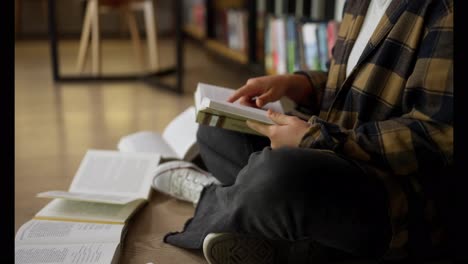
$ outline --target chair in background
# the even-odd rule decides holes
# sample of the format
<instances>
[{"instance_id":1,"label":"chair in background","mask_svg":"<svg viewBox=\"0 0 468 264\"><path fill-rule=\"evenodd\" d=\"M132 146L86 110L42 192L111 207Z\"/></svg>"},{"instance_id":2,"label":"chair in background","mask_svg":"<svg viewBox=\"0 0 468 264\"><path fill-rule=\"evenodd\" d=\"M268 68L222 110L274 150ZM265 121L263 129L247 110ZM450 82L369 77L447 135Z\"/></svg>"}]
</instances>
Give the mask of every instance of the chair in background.
<instances>
[{"instance_id":1,"label":"chair in background","mask_svg":"<svg viewBox=\"0 0 468 264\"><path fill-rule=\"evenodd\" d=\"M93 75L100 75L101 65L100 38L99 33L99 14L111 11L118 11L127 21L136 57L142 65L148 71L153 71L157 70L159 66L158 60L157 33L157 28L154 13L154 9L153 0L86 0L87 2L79 49L77 60L76 69L79 73L83 72L89 43L91 39L91 70ZM141 41L139 36L137 24L134 11L142 11L144 16L149 65L147 67L143 57Z\"/></svg>"}]
</instances>

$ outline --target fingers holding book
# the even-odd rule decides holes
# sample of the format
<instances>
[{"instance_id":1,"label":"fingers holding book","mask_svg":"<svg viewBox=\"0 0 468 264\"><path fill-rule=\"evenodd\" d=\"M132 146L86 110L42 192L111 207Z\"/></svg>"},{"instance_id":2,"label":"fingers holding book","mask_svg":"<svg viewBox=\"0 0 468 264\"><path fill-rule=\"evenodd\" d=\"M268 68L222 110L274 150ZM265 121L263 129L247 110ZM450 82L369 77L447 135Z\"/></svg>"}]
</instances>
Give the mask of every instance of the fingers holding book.
<instances>
[{"instance_id":1,"label":"fingers holding book","mask_svg":"<svg viewBox=\"0 0 468 264\"><path fill-rule=\"evenodd\" d=\"M268 110L268 117L276 124L272 125L267 125L256 122L255 121L247 120L246 123L248 127L269 138L271 142L271 146L273 149L281 147L298 147L303 137L308 130L310 126L310 124L294 116L290 116L275 112L271 110Z\"/></svg>"}]
</instances>

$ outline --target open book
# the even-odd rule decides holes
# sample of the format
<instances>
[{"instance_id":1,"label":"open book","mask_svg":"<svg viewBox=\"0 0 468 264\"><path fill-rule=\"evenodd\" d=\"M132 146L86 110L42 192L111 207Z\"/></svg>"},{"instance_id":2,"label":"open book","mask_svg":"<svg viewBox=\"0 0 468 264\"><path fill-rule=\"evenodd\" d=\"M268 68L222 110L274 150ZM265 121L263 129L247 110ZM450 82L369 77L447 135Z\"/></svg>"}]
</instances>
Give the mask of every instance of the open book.
<instances>
[{"instance_id":1,"label":"open book","mask_svg":"<svg viewBox=\"0 0 468 264\"><path fill-rule=\"evenodd\" d=\"M151 191L151 183L156 168L160 160L160 155L152 153L127 153L116 151L91 149L87 151L75 175L68 191L51 191L38 194L39 197L55 198L38 212L31 221L24 224L18 231L15 238L15 255L16 263L95 263L99 264L118 263L121 242L126 232L126 224L130 218L149 198Z\"/></svg>"},{"instance_id":2,"label":"open book","mask_svg":"<svg viewBox=\"0 0 468 264\"><path fill-rule=\"evenodd\" d=\"M15 237L15 264L30 263L89 263L102 264L117 263L120 255L120 242L125 232L124 225L119 225L88 223L35 220L30 220L19 229Z\"/></svg>"},{"instance_id":3,"label":"open book","mask_svg":"<svg viewBox=\"0 0 468 264\"><path fill-rule=\"evenodd\" d=\"M276 112L284 113L282 105L280 101L278 101L266 104L262 109L251 107L239 104L238 102L232 103L227 102L228 97L235 92L235 90L223 87L202 83L198 83L198 85L194 95L195 99L196 117L196 121L201 124L223 128L240 132L261 135L247 126L245 122L247 120L251 120L265 124L275 124L267 117L267 110L270 109Z\"/></svg>"},{"instance_id":4,"label":"open book","mask_svg":"<svg viewBox=\"0 0 468 264\"><path fill-rule=\"evenodd\" d=\"M194 159L198 153L198 146L196 143L196 136L198 125L195 121L195 108L192 106L187 109L171 121L165 128L162 134L150 131L141 131L122 137L117 146L120 151L125 152L144 152L157 153L166 158L175 158L190 161Z\"/></svg>"},{"instance_id":5,"label":"open book","mask_svg":"<svg viewBox=\"0 0 468 264\"><path fill-rule=\"evenodd\" d=\"M149 153L130 153L106 150L89 150L83 159L68 191L51 191L40 193L37 197L56 198L36 214L35 219L48 219L108 223L125 223L136 210L140 206L148 200L151 192L151 184L155 169L158 165L160 158L159 154Z\"/></svg>"}]
</instances>

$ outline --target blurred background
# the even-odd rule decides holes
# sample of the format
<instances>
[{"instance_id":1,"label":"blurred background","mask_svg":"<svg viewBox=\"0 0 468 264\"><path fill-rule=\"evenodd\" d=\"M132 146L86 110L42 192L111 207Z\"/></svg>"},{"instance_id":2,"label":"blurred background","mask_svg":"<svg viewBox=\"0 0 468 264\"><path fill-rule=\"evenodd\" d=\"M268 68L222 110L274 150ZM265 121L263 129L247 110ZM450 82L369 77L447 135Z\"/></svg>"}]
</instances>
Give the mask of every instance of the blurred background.
<instances>
[{"instance_id":1,"label":"blurred background","mask_svg":"<svg viewBox=\"0 0 468 264\"><path fill-rule=\"evenodd\" d=\"M174 117L193 104L193 94L199 81L235 89L241 87L249 78L269 74L291 73L300 69L327 70L331 51L339 24L344 0L285 0L281 1L261 0L91 0L15 0L15 231L50 201L34 197L37 193L49 190L67 190L87 149L101 149L116 150L118 141L123 136L142 130L161 132ZM161 224L159 237L166 232L178 230L193 212L193 206L168 200L171 206L179 206L180 210L164 211L155 222ZM203 257L169 247L160 241L161 263L204 263Z\"/></svg>"}]
</instances>

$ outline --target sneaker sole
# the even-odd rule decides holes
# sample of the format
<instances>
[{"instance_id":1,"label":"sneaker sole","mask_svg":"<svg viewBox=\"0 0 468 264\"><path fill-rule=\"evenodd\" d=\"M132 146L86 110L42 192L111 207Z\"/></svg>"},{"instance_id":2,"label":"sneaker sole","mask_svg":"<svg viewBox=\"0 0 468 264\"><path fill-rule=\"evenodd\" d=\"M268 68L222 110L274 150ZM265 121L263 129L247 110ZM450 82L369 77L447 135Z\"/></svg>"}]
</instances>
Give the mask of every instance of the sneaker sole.
<instances>
[{"instance_id":1,"label":"sneaker sole","mask_svg":"<svg viewBox=\"0 0 468 264\"><path fill-rule=\"evenodd\" d=\"M207 242L203 244L203 252L209 264L276 264L277 256L278 251L274 245L269 242L269 241L257 238L253 238L232 234L216 234L213 238L206 240Z\"/></svg>"}]
</instances>

